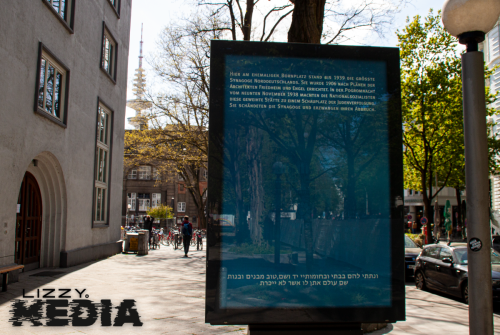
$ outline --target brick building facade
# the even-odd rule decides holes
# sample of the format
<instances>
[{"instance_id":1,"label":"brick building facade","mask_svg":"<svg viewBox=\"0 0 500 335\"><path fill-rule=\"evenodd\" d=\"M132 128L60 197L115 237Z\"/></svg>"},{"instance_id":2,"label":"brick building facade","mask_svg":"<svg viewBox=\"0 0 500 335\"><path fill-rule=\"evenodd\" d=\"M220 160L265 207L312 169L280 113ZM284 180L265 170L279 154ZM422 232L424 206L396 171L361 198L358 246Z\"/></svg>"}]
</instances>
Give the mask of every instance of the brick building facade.
<instances>
[{"instance_id":1,"label":"brick building facade","mask_svg":"<svg viewBox=\"0 0 500 335\"><path fill-rule=\"evenodd\" d=\"M123 189L122 205L123 225L128 219L128 224L137 224L141 225L146 212L149 207L155 208L161 204L172 207L176 221L181 220L183 216L188 215L194 227L198 227L198 210L193 200L192 196L186 188L186 184L180 176L160 176L155 167L151 165L143 165L136 167L124 170ZM207 186L207 171L202 169L199 186L201 193Z\"/></svg>"}]
</instances>

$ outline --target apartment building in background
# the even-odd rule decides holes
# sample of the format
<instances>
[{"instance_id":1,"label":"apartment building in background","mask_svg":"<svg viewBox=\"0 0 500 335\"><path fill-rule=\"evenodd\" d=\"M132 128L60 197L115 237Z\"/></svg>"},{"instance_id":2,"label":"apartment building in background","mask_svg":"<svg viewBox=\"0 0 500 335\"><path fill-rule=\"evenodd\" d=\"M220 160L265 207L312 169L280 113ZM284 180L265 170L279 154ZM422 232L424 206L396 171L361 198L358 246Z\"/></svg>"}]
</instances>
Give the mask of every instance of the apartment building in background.
<instances>
[{"instance_id":1,"label":"apartment building in background","mask_svg":"<svg viewBox=\"0 0 500 335\"><path fill-rule=\"evenodd\" d=\"M485 62L489 69L492 69L496 66L500 66L500 47L499 49L500 26L498 21L496 25L490 32L486 34L485 42L481 43L480 48L483 52ZM500 210L500 175L490 175L490 205L493 210ZM486 85L490 87L491 92L500 92L500 68L497 68L492 76L487 80ZM500 132L500 116L494 116L491 121L499 124L492 127L491 132L491 136L499 136ZM500 97L491 107L496 109L500 109Z\"/></svg>"},{"instance_id":2,"label":"apartment building in background","mask_svg":"<svg viewBox=\"0 0 500 335\"><path fill-rule=\"evenodd\" d=\"M0 144L0 222L2 229L0 236L0 265L16 263L25 265L25 270L43 267L66 267L112 255L121 251L120 237L123 169L123 146L129 40L131 13L131 0L19 0L10 2L0 10L0 98L1 103Z\"/></svg>"},{"instance_id":3,"label":"apartment building in background","mask_svg":"<svg viewBox=\"0 0 500 335\"><path fill-rule=\"evenodd\" d=\"M127 225L142 224L147 211L150 207L155 208L163 204L172 208L175 222L179 223L185 215L189 216L194 228L199 227L198 210L196 205L192 197L182 176L175 174L169 176L161 175L154 165L141 165L124 171L122 208L123 222L127 222ZM202 194L207 187L208 171L203 168L200 173L198 186ZM159 225L160 218L156 218Z\"/></svg>"}]
</instances>

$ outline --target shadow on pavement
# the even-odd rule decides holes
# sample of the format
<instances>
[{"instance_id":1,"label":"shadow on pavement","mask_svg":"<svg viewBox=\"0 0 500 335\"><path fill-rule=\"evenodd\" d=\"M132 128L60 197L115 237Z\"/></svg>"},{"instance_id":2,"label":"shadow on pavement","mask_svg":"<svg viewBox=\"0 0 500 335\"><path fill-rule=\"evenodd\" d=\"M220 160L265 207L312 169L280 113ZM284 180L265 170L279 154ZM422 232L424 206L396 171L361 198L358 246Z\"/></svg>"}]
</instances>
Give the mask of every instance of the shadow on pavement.
<instances>
[{"instance_id":1,"label":"shadow on pavement","mask_svg":"<svg viewBox=\"0 0 500 335\"><path fill-rule=\"evenodd\" d=\"M464 309L467 309L468 307L463 301L462 299L448 294L437 291L430 289L426 289L426 292L439 296L443 298L449 299L462 304ZM493 301L493 313L497 315L500 315L500 301ZM415 286L414 279L409 280L407 279L405 286L409 286L413 287Z\"/></svg>"},{"instance_id":2,"label":"shadow on pavement","mask_svg":"<svg viewBox=\"0 0 500 335\"><path fill-rule=\"evenodd\" d=\"M8 285L8 291L0 293L0 305L7 303L15 299L22 298L23 294L32 295L27 293L35 290L40 287L48 284L67 275L102 261L106 259L102 259L67 268L40 268L25 272L19 274L19 281ZM35 276L42 272L53 272L58 273L50 276Z\"/></svg>"}]
</instances>

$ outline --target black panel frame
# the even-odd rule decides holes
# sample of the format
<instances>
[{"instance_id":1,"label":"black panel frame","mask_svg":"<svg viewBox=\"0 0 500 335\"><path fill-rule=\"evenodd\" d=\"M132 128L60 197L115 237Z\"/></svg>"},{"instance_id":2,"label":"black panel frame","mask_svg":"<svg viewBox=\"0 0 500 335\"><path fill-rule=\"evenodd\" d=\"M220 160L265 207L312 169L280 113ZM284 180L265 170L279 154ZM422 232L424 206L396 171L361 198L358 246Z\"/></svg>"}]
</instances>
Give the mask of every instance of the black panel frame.
<instances>
[{"instance_id":1,"label":"black panel frame","mask_svg":"<svg viewBox=\"0 0 500 335\"><path fill-rule=\"evenodd\" d=\"M380 322L394 322L398 320L405 320L404 236L403 215L404 204L403 183L402 123L401 110L400 67L399 48L389 48L307 44L229 41L211 41L211 69L209 139L209 178L208 182L209 192L207 202L207 257L205 322L215 325L236 324L298 324ZM218 303L221 260L221 244L216 242L220 235L218 227L211 222L210 214L221 214L222 195L221 191L223 172L220 165L223 160L221 145L224 132L225 55L239 55L254 56L326 59L336 59L385 62L387 71L387 88L390 95L388 106L388 126L391 215L391 240L392 302L390 307L349 308L230 308L220 309Z\"/></svg>"}]
</instances>

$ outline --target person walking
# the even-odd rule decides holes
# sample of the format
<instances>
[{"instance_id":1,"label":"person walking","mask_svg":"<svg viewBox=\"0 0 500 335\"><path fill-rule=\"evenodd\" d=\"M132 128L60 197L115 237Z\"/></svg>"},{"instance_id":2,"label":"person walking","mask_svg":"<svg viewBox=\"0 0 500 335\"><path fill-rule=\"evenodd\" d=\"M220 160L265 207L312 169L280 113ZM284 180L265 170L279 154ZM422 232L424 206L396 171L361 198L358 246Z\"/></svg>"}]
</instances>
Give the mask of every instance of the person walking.
<instances>
[{"instance_id":1,"label":"person walking","mask_svg":"<svg viewBox=\"0 0 500 335\"><path fill-rule=\"evenodd\" d=\"M415 234L417 233L418 229L418 224L416 220L414 222L413 220L412 229L412 233Z\"/></svg>"},{"instance_id":2,"label":"person walking","mask_svg":"<svg viewBox=\"0 0 500 335\"><path fill-rule=\"evenodd\" d=\"M181 230L183 237L183 243L184 247L185 257L189 257L187 255L189 251L190 242L192 237L193 228L191 223L189 222L189 218L188 216L184 216L184 220L183 221Z\"/></svg>"},{"instance_id":3,"label":"person walking","mask_svg":"<svg viewBox=\"0 0 500 335\"><path fill-rule=\"evenodd\" d=\"M152 231L154 220L154 218L149 215L146 215L144 218L144 229L148 230L149 232L149 245L151 246L152 235Z\"/></svg>"}]
</instances>

